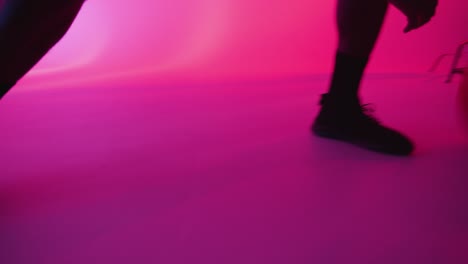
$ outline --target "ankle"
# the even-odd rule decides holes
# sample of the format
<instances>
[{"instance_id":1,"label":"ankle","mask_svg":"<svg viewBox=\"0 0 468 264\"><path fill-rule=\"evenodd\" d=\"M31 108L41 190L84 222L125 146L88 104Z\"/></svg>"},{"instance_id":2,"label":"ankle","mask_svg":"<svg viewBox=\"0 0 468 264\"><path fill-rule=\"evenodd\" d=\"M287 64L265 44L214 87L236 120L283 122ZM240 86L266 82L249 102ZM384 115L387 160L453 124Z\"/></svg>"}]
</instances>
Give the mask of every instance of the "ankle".
<instances>
[{"instance_id":1,"label":"ankle","mask_svg":"<svg viewBox=\"0 0 468 264\"><path fill-rule=\"evenodd\" d=\"M340 94L326 93L327 94L323 94L320 101L320 105L324 108L339 109L351 109L360 108L361 104L359 99L357 95L353 94L345 95Z\"/></svg>"},{"instance_id":2,"label":"ankle","mask_svg":"<svg viewBox=\"0 0 468 264\"><path fill-rule=\"evenodd\" d=\"M357 57L346 54L339 51L336 53L334 69L329 89L329 93L338 96L346 97L353 96L357 97L358 92L361 80L368 62L369 58L367 57Z\"/></svg>"}]
</instances>

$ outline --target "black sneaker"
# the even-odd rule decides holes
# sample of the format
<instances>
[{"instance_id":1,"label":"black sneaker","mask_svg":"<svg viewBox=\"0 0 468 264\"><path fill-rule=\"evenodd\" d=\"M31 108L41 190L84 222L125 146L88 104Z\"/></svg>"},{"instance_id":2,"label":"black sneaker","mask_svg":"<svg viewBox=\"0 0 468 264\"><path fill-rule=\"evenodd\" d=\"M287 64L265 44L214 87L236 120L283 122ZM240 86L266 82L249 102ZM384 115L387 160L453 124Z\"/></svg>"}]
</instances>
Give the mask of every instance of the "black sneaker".
<instances>
[{"instance_id":1,"label":"black sneaker","mask_svg":"<svg viewBox=\"0 0 468 264\"><path fill-rule=\"evenodd\" d=\"M356 102L355 105L338 103L336 100L332 104L328 94L324 94L320 103L322 107L315 121L312 126L313 133L321 137L344 141L372 151L395 155L410 155L414 149L412 142L405 136L394 130L386 127L379 123L372 115L373 110L367 105L360 105Z\"/></svg>"}]
</instances>

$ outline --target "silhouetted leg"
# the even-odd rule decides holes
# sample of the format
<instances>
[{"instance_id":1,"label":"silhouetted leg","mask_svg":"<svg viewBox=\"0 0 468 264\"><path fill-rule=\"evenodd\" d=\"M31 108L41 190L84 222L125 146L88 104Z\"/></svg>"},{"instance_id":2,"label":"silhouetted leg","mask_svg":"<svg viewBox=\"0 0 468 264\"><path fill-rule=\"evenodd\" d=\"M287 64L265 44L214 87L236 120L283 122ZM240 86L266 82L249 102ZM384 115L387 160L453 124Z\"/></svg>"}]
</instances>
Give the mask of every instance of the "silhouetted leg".
<instances>
[{"instance_id":1,"label":"silhouetted leg","mask_svg":"<svg viewBox=\"0 0 468 264\"><path fill-rule=\"evenodd\" d=\"M370 55L378 38L388 6L387 0L338 0L337 13L337 23L339 40L336 55L335 66L330 88L329 94L336 98L348 101L352 100L356 101L358 94L358 88Z\"/></svg>"},{"instance_id":2,"label":"silhouetted leg","mask_svg":"<svg viewBox=\"0 0 468 264\"><path fill-rule=\"evenodd\" d=\"M337 19L339 38L334 71L328 93L324 94L321 101L321 110L312 127L313 132L319 136L344 141L374 151L396 155L409 155L413 150L413 146L410 140L398 132L382 125L368 113L368 109L360 104L358 94L360 83L370 55L378 38L388 6L387 0L338 0Z\"/></svg>"},{"instance_id":3,"label":"silhouetted leg","mask_svg":"<svg viewBox=\"0 0 468 264\"><path fill-rule=\"evenodd\" d=\"M0 12L0 98L10 90L18 80L22 78L65 34L73 22L82 5L85 0L6 0Z\"/></svg>"}]
</instances>

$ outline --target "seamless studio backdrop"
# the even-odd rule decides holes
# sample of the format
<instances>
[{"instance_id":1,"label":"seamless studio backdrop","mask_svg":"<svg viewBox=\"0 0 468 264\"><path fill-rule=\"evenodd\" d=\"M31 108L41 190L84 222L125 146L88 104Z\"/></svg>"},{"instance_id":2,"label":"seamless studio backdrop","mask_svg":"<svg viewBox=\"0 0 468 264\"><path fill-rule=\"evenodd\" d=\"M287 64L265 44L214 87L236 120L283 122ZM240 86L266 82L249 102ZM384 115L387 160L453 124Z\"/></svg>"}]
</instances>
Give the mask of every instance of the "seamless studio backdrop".
<instances>
[{"instance_id":1,"label":"seamless studio backdrop","mask_svg":"<svg viewBox=\"0 0 468 264\"><path fill-rule=\"evenodd\" d=\"M130 80L134 82L195 80L214 81L279 78L293 76L330 73L337 39L334 18L335 1L283 0L149 0L89 0L65 38L43 59L25 80L41 81L47 87L59 84L104 80ZM384 29L368 69L369 73L419 73L427 70L438 55L452 52L459 43L467 39L468 2L464 0L440 0L438 15L426 26L409 34L402 33L406 18L394 8L390 9ZM447 59L439 68L446 69L449 64Z\"/></svg>"},{"instance_id":2,"label":"seamless studio backdrop","mask_svg":"<svg viewBox=\"0 0 468 264\"><path fill-rule=\"evenodd\" d=\"M0 103L0 264L88 264L92 263L183 264L343 264L468 264L468 191L468 134L459 127L454 110L459 76L450 84L443 84L451 59L443 60L436 73L426 72L439 54L452 52L460 42L467 40L468 0L440 0L439 14L423 29L404 35L405 18L392 7L362 86L365 102L375 103L377 117L412 138L417 146L414 156L404 158L381 155L342 143L311 136L310 125L319 108L317 104L321 92L327 88L337 39L334 24L334 0L88 0L68 34Z\"/></svg>"}]
</instances>

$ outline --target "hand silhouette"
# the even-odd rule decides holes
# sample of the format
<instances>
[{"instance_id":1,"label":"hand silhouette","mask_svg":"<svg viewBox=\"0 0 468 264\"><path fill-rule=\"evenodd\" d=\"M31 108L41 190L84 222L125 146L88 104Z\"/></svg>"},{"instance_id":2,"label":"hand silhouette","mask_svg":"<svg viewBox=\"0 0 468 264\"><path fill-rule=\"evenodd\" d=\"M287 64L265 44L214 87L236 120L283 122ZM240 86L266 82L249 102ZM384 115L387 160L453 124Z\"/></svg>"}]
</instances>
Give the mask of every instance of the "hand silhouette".
<instances>
[{"instance_id":1,"label":"hand silhouette","mask_svg":"<svg viewBox=\"0 0 468 264\"><path fill-rule=\"evenodd\" d=\"M411 31L419 28L428 23L435 14L438 3L438 0L389 0L389 3L396 7L400 11L407 17L407 24L403 31L405 34Z\"/></svg>"}]
</instances>

